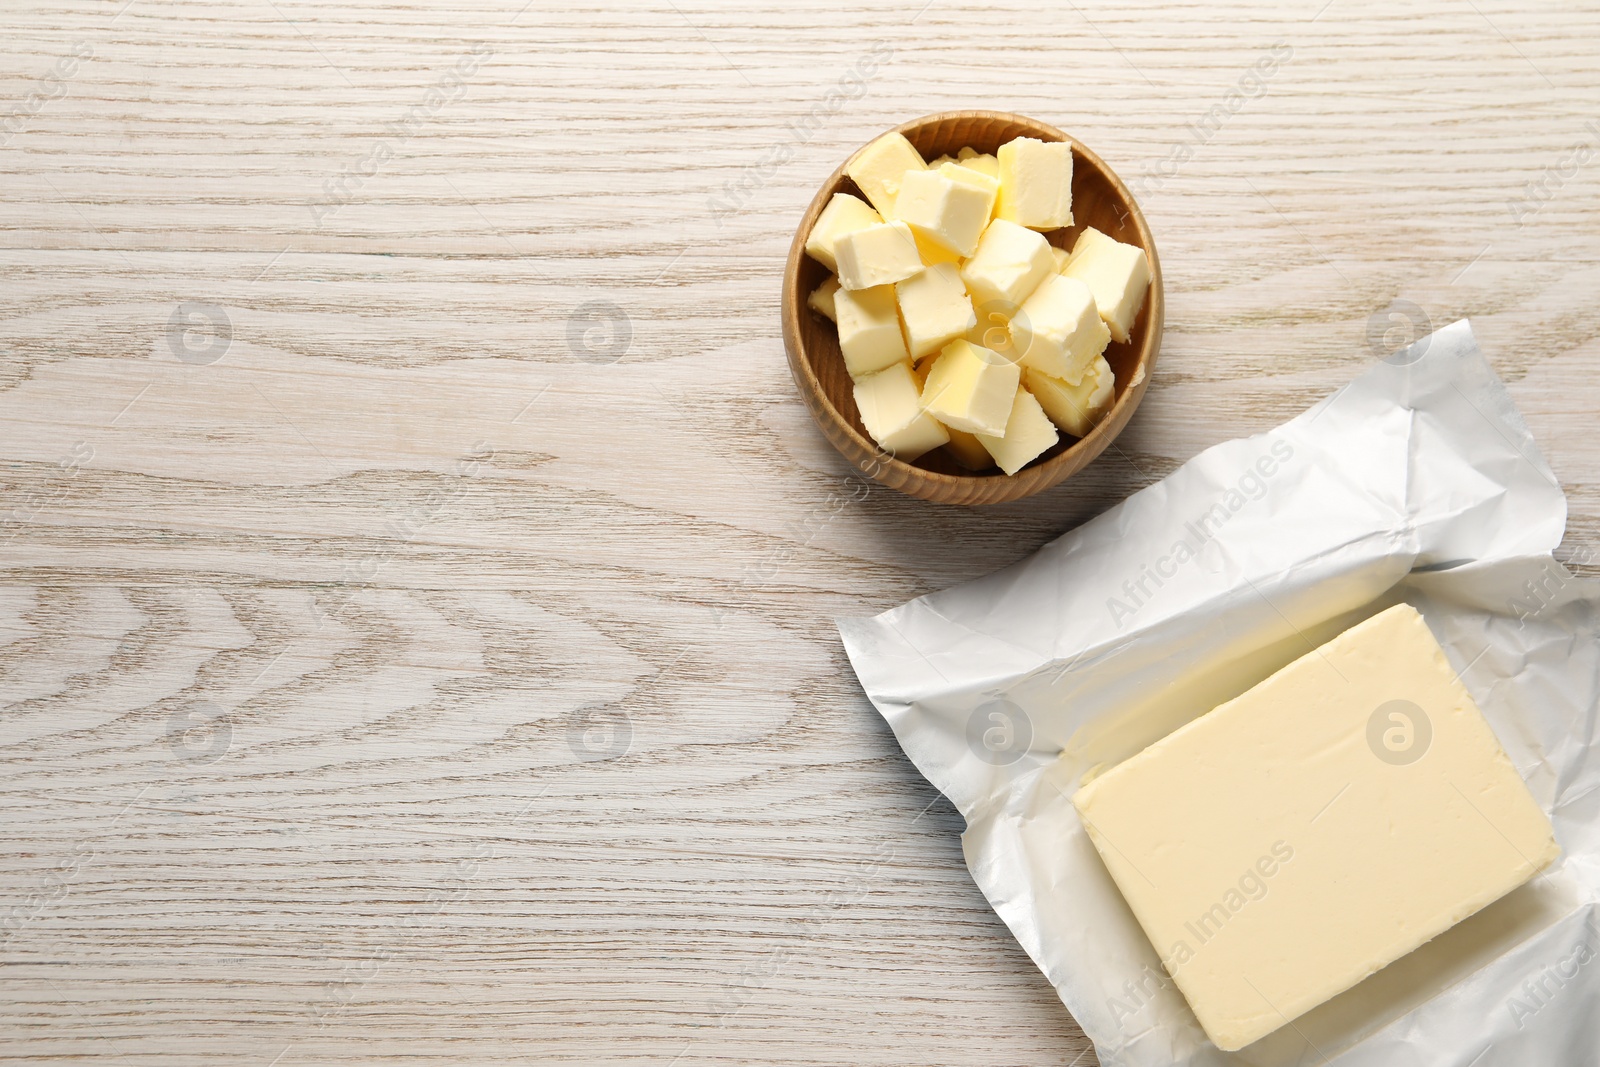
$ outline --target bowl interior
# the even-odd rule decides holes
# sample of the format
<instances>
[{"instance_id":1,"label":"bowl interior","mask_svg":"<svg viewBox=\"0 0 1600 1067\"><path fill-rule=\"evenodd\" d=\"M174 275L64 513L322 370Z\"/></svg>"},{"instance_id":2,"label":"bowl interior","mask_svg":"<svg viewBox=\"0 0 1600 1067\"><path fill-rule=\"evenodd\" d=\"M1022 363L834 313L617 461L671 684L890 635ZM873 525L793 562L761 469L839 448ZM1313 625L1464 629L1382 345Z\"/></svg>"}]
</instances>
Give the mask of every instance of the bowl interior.
<instances>
[{"instance_id":1,"label":"bowl interior","mask_svg":"<svg viewBox=\"0 0 1600 1067\"><path fill-rule=\"evenodd\" d=\"M1130 197L1101 161L1074 140L1050 126L1021 117L996 113L961 113L911 122L899 128L926 160L969 146L980 153L994 153L1005 143L1021 135L1073 144L1073 227L1047 234L1052 244L1069 250L1085 227L1091 226L1120 241L1144 247L1152 267L1151 289L1125 344L1112 341L1104 354L1115 375L1115 402L1099 427L1083 440L1064 435L1051 449L1013 479L1053 464L1077 468L1100 452L1126 419L1123 402L1137 403L1148 368L1140 365L1156 346L1148 345L1152 311L1160 305L1159 264ZM804 305L807 295L828 278L828 269L803 253L789 298L798 302L799 356L809 364L826 399L869 449L874 447L861 422L833 324ZM964 479L1008 479L998 468L983 472L968 472L939 448L911 462L910 466L935 474ZM841 192L863 195L841 167L819 193L802 226L805 233L831 195ZM1063 456L1075 449L1090 449L1080 463L1059 463ZM1050 478L1033 488L1040 488L1060 478Z\"/></svg>"}]
</instances>

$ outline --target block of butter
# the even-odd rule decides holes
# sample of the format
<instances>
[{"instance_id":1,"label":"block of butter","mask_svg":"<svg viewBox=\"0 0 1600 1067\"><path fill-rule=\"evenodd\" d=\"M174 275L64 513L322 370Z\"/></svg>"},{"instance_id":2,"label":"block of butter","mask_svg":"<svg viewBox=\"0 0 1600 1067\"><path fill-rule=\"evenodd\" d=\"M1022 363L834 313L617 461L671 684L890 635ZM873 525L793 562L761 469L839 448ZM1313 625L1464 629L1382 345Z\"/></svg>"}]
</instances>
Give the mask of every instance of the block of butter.
<instances>
[{"instance_id":1,"label":"block of butter","mask_svg":"<svg viewBox=\"0 0 1600 1067\"><path fill-rule=\"evenodd\" d=\"M1550 824L1416 609L1402 603L1356 626L1083 786L1072 799L1102 860L1210 1039L1223 1051L1238 1050L1290 1022L1522 885L1560 855Z\"/></svg>"},{"instance_id":2,"label":"block of butter","mask_svg":"<svg viewBox=\"0 0 1600 1067\"><path fill-rule=\"evenodd\" d=\"M1071 202L1072 170L1072 148L1068 142L1046 142L1035 138L1019 137L1001 146L997 154L1000 186L998 217L1035 230L1050 230L1073 225Z\"/></svg>"},{"instance_id":3,"label":"block of butter","mask_svg":"<svg viewBox=\"0 0 1600 1067\"><path fill-rule=\"evenodd\" d=\"M890 216L904 176L909 171L923 171L927 166L917 149L899 132L891 132L876 139L858 152L847 164L846 172L880 214L886 218Z\"/></svg>"},{"instance_id":4,"label":"block of butter","mask_svg":"<svg viewBox=\"0 0 1600 1067\"><path fill-rule=\"evenodd\" d=\"M846 234L884 221L877 211L857 197L844 193L835 193L819 216L806 240L805 251L833 271L837 270L835 246L839 238Z\"/></svg>"},{"instance_id":5,"label":"block of butter","mask_svg":"<svg viewBox=\"0 0 1600 1067\"><path fill-rule=\"evenodd\" d=\"M1048 416L1063 431L1075 437L1085 437L1108 411L1114 398L1115 377L1111 368L1103 356L1098 356L1092 363L1078 383L1073 384L1029 368L1024 369L1023 384L1037 399Z\"/></svg>"},{"instance_id":6,"label":"block of butter","mask_svg":"<svg viewBox=\"0 0 1600 1067\"><path fill-rule=\"evenodd\" d=\"M968 470L981 471L995 466L995 462L976 435L946 426L945 430L949 438L944 448L959 465ZM926 379L937 357L937 353L920 359L912 369L920 385L925 387Z\"/></svg>"},{"instance_id":7,"label":"block of butter","mask_svg":"<svg viewBox=\"0 0 1600 1067\"><path fill-rule=\"evenodd\" d=\"M853 393L864 428L881 447L901 459L910 460L949 441L945 427L925 413L922 407L919 387L910 362L905 360L855 382Z\"/></svg>"},{"instance_id":8,"label":"block of butter","mask_svg":"<svg viewBox=\"0 0 1600 1067\"><path fill-rule=\"evenodd\" d=\"M1024 302L1011 324L1012 339L1023 365L1075 385L1079 383L1096 358L1104 352L1110 339L1109 329L1101 319L1092 293L1081 281L1050 273Z\"/></svg>"},{"instance_id":9,"label":"block of butter","mask_svg":"<svg viewBox=\"0 0 1600 1067\"><path fill-rule=\"evenodd\" d=\"M976 439L1007 475L1014 474L1055 444L1059 438L1056 428L1043 410L1038 400L1019 385L1003 434L999 435L975 434Z\"/></svg>"},{"instance_id":10,"label":"block of butter","mask_svg":"<svg viewBox=\"0 0 1600 1067\"><path fill-rule=\"evenodd\" d=\"M971 256L990 219L996 198L994 183L980 174L950 165L950 170L971 178L952 177L941 170L910 171L904 176L899 194L895 202L894 217L910 225L918 236L928 239L962 256Z\"/></svg>"},{"instance_id":11,"label":"block of butter","mask_svg":"<svg viewBox=\"0 0 1600 1067\"><path fill-rule=\"evenodd\" d=\"M894 286L884 286L853 291L840 288L833 293L833 307L841 351L848 372L854 380L875 373L909 357L899 320Z\"/></svg>"},{"instance_id":12,"label":"block of butter","mask_svg":"<svg viewBox=\"0 0 1600 1067\"><path fill-rule=\"evenodd\" d=\"M832 321L837 322L837 316L835 308L835 297L840 288L837 278L831 276L809 295L807 300L808 306Z\"/></svg>"},{"instance_id":13,"label":"block of butter","mask_svg":"<svg viewBox=\"0 0 1600 1067\"><path fill-rule=\"evenodd\" d=\"M1004 435L1020 380L1020 367L998 354L959 338L946 345L930 370L923 391L923 401L928 412L948 426L971 433L998 436Z\"/></svg>"},{"instance_id":14,"label":"block of butter","mask_svg":"<svg viewBox=\"0 0 1600 1067\"><path fill-rule=\"evenodd\" d=\"M1015 310L1046 275L1054 272L1055 262L1048 243L1040 233L1002 219L994 219L984 232L973 255L961 267L962 276L977 304L997 303Z\"/></svg>"},{"instance_id":15,"label":"block of butter","mask_svg":"<svg viewBox=\"0 0 1600 1067\"><path fill-rule=\"evenodd\" d=\"M959 152L955 161L960 165L984 174L998 181L1000 172L996 156L992 154L981 154L969 147L964 147Z\"/></svg>"},{"instance_id":16,"label":"block of butter","mask_svg":"<svg viewBox=\"0 0 1600 1067\"><path fill-rule=\"evenodd\" d=\"M1123 344L1129 340L1131 327L1143 303L1150 280L1149 264L1144 250L1138 246L1121 243L1092 227L1087 227L1077 240L1061 273L1084 282L1093 293L1101 316L1116 341Z\"/></svg>"},{"instance_id":17,"label":"block of butter","mask_svg":"<svg viewBox=\"0 0 1600 1067\"><path fill-rule=\"evenodd\" d=\"M904 222L895 220L868 226L840 236L835 244L838 270L837 275L843 290L855 290L895 283L911 276L922 270L924 266L911 230Z\"/></svg>"},{"instance_id":18,"label":"block of butter","mask_svg":"<svg viewBox=\"0 0 1600 1067\"><path fill-rule=\"evenodd\" d=\"M907 344L913 359L919 359L942 348L951 341L968 333L977 322L971 302L956 265L947 263L930 266L910 278L896 284L895 288Z\"/></svg>"}]
</instances>

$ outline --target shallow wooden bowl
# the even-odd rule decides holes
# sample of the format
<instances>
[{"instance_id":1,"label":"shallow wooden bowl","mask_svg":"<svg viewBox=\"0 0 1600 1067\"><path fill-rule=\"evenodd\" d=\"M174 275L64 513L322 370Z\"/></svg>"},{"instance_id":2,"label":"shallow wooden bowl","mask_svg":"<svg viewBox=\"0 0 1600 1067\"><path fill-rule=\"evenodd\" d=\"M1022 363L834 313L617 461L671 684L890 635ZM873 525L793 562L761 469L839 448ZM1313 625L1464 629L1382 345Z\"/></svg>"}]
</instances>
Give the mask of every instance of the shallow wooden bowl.
<instances>
[{"instance_id":1,"label":"shallow wooden bowl","mask_svg":"<svg viewBox=\"0 0 1600 1067\"><path fill-rule=\"evenodd\" d=\"M1056 484L1086 466L1108 446L1128 422L1143 395L1159 349L1164 316L1162 275L1156 248L1145 221L1128 189L1094 153L1056 128L1016 114L988 111L951 111L916 119L897 128L928 160L967 146L988 154L1019 135L1073 145L1073 228L1049 234L1051 242L1069 250L1083 228L1090 225L1123 242L1140 245L1148 256L1152 284L1127 344L1112 342L1104 354L1116 377L1114 406L1085 439L1066 437L1018 474L1009 477L997 469L974 474L955 464L941 448L910 463L887 455L864 433L833 324L808 308L806 297L828 277L827 269L804 253L804 242L820 212L836 192L861 193L840 166L820 189L796 230L785 270L782 300L784 338L792 373L810 410L827 439L865 474L888 486L927 500L966 505L996 503L1023 498Z\"/></svg>"}]
</instances>

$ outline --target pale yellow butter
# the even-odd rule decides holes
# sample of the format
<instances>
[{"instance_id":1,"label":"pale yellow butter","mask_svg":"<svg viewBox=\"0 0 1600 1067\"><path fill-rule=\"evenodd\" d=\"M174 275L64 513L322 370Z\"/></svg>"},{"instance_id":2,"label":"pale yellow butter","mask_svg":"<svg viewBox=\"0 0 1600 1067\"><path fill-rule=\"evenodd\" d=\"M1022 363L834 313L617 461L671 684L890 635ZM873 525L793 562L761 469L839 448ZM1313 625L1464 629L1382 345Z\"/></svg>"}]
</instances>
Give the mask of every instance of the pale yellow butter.
<instances>
[{"instance_id":1,"label":"pale yellow butter","mask_svg":"<svg viewBox=\"0 0 1600 1067\"><path fill-rule=\"evenodd\" d=\"M895 200L906 172L926 170L926 164L914 146L899 132L891 132L878 138L860 150L847 164L846 172L880 214L887 218L892 214Z\"/></svg>"},{"instance_id":2,"label":"pale yellow butter","mask_svg":"<svg viewBox=\"0 0 1600 1067\"><path fill-rule=\"evenodd\" d=\"M914 360L942 349L949 342L966 334L974 325L976 320L970 299L955 265L946 263L928 267L914 276L896 284L895 289L908 348Z\"/></svg>"},{"instance_id":3,"label":"pale yellow butter","mask_svg":"<svg viewBox=\"0 0 1600 1067\"><path fill-rule=\"evenodd\" d=\"M1083 786L1072 800L1111 875L1209 1037L1222 1051L1238 1050L1299 1017L1525 883L1560 855L1551 825L1415 608L1400 604L1369 619Z\"/></svg>"},{"instance_id":4,"label":"pale yellow butter","mask_svg":"<svg viewBox=\"0 0 1600 1067\"><path fill-rule=\"evenodd\" d=\"M987 226L974 253L961 267L962 277L978 305L994 303L1014 311L1047 274L1053 273L1054 262L1048 242L1037 232L997 218Z\"/></svg>"},{"instance_id":5,"label":"pale yellow butter","mask_svg":"<svg viewBox=\"0 0 1600 1067\"><path fill-rule=\"evenodd\" d=\"M957 157L956 162L960 165L979 172L998 181L999 175L999 167L997 157L992 154L981 154L969 147L960 150Z\"/></svg>"},{"instance_id":6,"label":"pale yellow butter","mask_svg":"<svg viewBox=\"0 0 1600 1067\"><path fill-rule=\"evenodd\" d=\"M1020 368L993 351L972 344L964 339L957 339L945 347L929 372L923 393L925 407L936 419L955 429L998 436L1004 433L1020 380Z\"/></svg>"},{"instance_id":7,"label":"pale yellow butter","mask_svg":"<svg viewBox=\"0 0 1600 1067\"><path fill-rule=\"evenodd\" d=\"M944 247L937 242L920 234L913 228L913 235L920 258L927 267L945 263L959 264L962 258L959 253Z\"/></svg>"},{"instance_id":8,"label":"pale yellow butter","mask_svg":"<svg viewBox=\"0 0 1600 1067\"><path fill-rule=\"evenodd\" d=\"M840 288L837 278L830 276L826 281L808 296L807 302L810 307L830 320L837 322L837 316L835 308L835 297Z\"/></svg>"},{"instance_id":9,"label":"pale yellow butter","mask_svg":"<svg viewBox=\"0 0 1600 1067\"><path fill-rule=\"evenodd\" d=\"M868 433L882 448L901 459L910 460L949 441L945 428L923 411L919 386L909 361L903 361L856 381L853 393L862 422Z\"/></svg>"},{"instance_id":10,"label":"pale yellow butter","mask_svg":"<svg viewBox=\"0 0 1600 1067\"><path fill-rule=\"evenodd\" d=\"M988 196L989 210L985 225L993 217L998 200L999 184L997 179L977 169L954 163L948 163L938 167L938 172L951 180L972 186L982 191Z\"/></svg>"},{"instance_id":11,"label":"pale yellow butter","mask_svg":"<svg viewBox=\"0 0 1600 1067\"><path fill-rule=\"evenodd\" d=\"M1149 264L1143 248L1119 242L1090 226L1079 237L1062 272L1066 276L1076 278L1087 284L1093 293L1101 316L1116 341L1126 343L1130 338L1130 331L1144 300L1150 280Z\"/></svg>"},{"instance_id":12,"label":"pale yellow butter","mask_svg":"<svg viewBox=\"0 0 1600 1067\"><path fill-rule=\"evenodd\" d=\"M911 230L903 221L894 221L868 226L841 236L835 246L838 263L838 277L843 290L855 290L891 284L909 277L922 270L924 265L921 259Z\"/></svg>"},{"instance_id":13,"label":"pale yellow butter","mask_svg":"<svg viewBox=\"0 0 1600 1067\"><path fill-rule=\"evenodd\" d=\"M1115 395L1115 380L1113 372L1104 356L1095 359L1076 385L1025 367L1023 375L1024 386L1035 396L1050 419L1063 431L1072 436L1084 437L1098 424L1110 407Z\"/></svg>"},{"instance_id":14,"label":"pale yellow butter","mask_svg":"<svg viewBox=\"0 0 1600 1067\"><path fill-rule=\"evenodd\" d=\"M1070 256L1066 250L1053 246L1051 248L1051 254L1054 260L1054 268L1057 273L1063 272Z\"/></svg>"},{"instance_id":15,"label":"pale yellow butter","mask_svg":"<svg viewBox=\"0 0 1600 1067\"><path fill-rule=\"evenodd\" d=\"M894 289L890 284L878 287L852 291L841 288L834 293L834 306L841 352L851 378L860 379L908 358L900 323Z\"/></svg>"},{"instance_id":16,"label":"pale yellow butter","mask_svg":"<svg viewBox=\"0 0 1600 1067\"><path fill-rule=\"evenodd\" d=\"M836 241L844 235L884 221L877 211L857 197L844 193L836 193L822 211L807 238L805 252L832 270L837 271Z\"/></svg>"},{"instance_id":17,"label":"pale yellow butter","mask_svg":"<svg viewBox=\"0 0 1600 1067\"><path fill-rule=\"evenodd\" d=\"M958 464L969 470L983 470L995 466L994 461L975 434L945 426L949 439L944 446ZM925 357L914 364L913 373L920 387L925 387L927 377L937 357L936 353Z\"/></svg>"},{"instance_id":18,"label":"pale yellow butter","mask_svg":"<svg viewBox=\"0 0 1600 1067\"><path fill-rule=\"evenodd\" d=\"M1007 475L1014 474L1055 444L1058 439L1057 431L1037 400L1020 386L1015 393L1011 410L1002 435L976 434L976 439Z\"/></svg>"},{"instance_id":19,"label":"pale yellow butter","mask_svg":"<svg viewBox=\"0 0 1600 1067\"><path fill-rule=\"evenodd\" d=\"M1049 230L1073 225L1071 205L1072 153L1070 144L1065 142L1048 142L1022 136L1002 145L997 153L1000 187L998 217L1037 230Z\"/></svg>"},{"instance_id":20,"label":"pale yellow butter","mask_svg":"<svg viewBox=\"0 0 1600 1067\"><path fill-rule=\"evenodd\" d=\"M1024 366L1075 385L1082 381L1084 374L1107 347L1110 337L1109 329L1101 319L1092 293L1083 282L1057 274L1050 274L1035 288L1011 323L1012 341Z\"/></svg>"},{"instance_id":21,"label":"pale yellow butter","mask_svg":"<svg viewBox=\"0 0 1600 1067\"><path fill-rule=\"evenodd\" d=\"M931 240L963 256L971 255L989 221L994 205L995 191L981 186L982 176L954 166L950 167L977 180L971 182L952 178L940 170L913 171L906 174L894 207L894 217L910 225L917 235Z\"/></svg>"}]
</instances>

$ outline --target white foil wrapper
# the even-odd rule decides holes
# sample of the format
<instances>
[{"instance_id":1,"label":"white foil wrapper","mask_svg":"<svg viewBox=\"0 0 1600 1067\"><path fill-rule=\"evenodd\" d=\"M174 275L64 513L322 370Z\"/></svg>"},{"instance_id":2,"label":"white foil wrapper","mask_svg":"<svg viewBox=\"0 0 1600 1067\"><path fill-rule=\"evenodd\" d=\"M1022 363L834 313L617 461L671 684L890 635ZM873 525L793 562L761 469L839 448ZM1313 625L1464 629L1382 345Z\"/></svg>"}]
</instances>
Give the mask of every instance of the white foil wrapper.
<instances>
[{"instance_id":1,"label":"white foil wrapper","mask_svg":"<svg viewBox=\"0 0 1600 1067\"><path fill-rule=\"evenodd\" d=\"M1600 647L1595 640L1600 584L1575 578L1551 556L1565 527L1564 494L1463 320L1376 364L1344 389L1269 433L1216 446L1015 566L867 619L840 621L845 646L864 688L915 765L965 816L964 853L974 879L1086 1032L1107 1067L1221 1064L1458 1067L1600 1064L1600 757ZM1563 857L1532 882L1276 1033L1230 1055L1209 1042L1104 868L1069 801L1086 771L1121 761L1360 620L1402 600L1418 607L1554 826Z\"/></svg>"}]
</instances>

